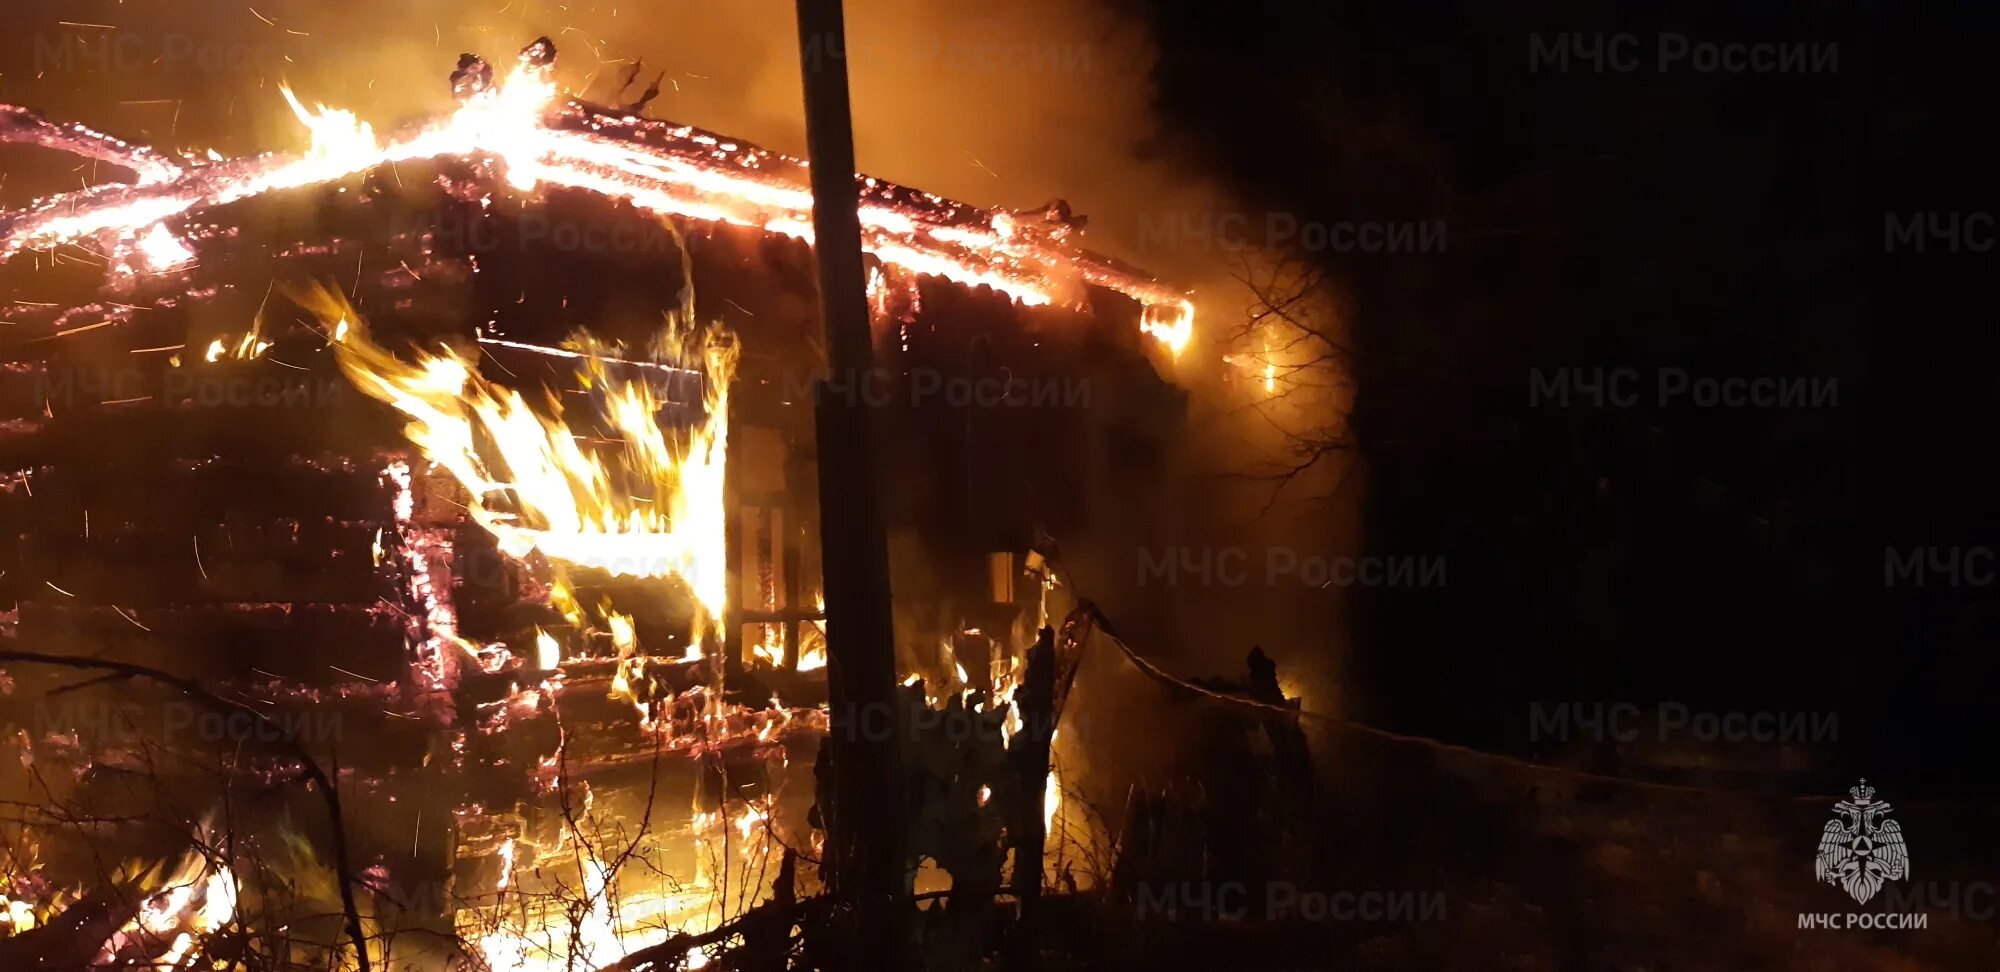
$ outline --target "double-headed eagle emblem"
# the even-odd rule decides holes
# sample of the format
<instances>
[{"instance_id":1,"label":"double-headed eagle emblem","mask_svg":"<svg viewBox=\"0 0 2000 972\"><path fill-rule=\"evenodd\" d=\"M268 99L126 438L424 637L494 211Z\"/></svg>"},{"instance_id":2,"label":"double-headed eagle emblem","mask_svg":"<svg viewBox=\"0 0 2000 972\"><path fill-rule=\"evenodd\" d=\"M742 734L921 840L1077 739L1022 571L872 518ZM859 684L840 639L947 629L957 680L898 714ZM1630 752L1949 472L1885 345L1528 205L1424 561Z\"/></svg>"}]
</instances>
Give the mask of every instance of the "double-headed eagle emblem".
<instances>
[{"instance_id":1,"label":"double-headed eagle emblem","mask_svg":"<svg viewBox=\"0 0 2000 972\"><path fill-rule=\"evenodd\" d=\"M1841 887L1858 902L1865 904L1879 891L1886 881L1905 879L1909 872L1908 853L1899 823L1885 818L1892 808L1888 802L1874 800L1875 789L1864 781L1849 790L1851 799L1835 803L1833 818L1823 828L1815 863L1815 875L1818 880Z\"/></svg>"}]
</instances>

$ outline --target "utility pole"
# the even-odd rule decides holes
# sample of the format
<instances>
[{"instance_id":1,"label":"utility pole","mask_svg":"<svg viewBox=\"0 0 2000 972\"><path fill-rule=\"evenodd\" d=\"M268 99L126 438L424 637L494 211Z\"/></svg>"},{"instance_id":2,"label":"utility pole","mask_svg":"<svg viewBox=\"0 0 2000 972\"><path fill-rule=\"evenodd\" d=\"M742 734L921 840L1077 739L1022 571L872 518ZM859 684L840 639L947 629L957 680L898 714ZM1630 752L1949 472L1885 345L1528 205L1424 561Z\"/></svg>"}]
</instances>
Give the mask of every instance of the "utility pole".
<instances>
[{"instance_id":1,"label":"utility pole","mask_svg":"<svg viewBox=\"0 0 2000 972\"><path fill-rule=\"evenodd\" d=\"M838 0L796 0L808 141L819 296L829 358L829 375L816 386L820 517L828 648L830 792L820 794L833 895L855 910L855 947L869 949L868 968L907 969L908 896L905 857L904 799L886 535L871 419L863 392L874 368L860 232L842 2ZM859 968L860 951L849 958Z\"/></svg>"}]
</instances>

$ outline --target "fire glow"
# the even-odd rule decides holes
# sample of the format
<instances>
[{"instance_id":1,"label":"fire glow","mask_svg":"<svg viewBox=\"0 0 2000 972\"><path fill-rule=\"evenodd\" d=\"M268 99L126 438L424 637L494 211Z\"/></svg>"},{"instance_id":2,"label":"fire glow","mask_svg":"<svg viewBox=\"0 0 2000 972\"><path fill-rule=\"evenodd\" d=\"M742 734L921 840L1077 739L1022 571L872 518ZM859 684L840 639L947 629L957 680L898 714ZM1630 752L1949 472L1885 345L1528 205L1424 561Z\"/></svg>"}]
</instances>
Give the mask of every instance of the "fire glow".
<instances>
[{"instance_id":1,"label":"fire glow","mask_svg":"<svg viewBox=\"0 0 2000 972\"><path fill-rule=\"evenodd\" d=\"M600 621L619 662L611 690L636 704L642 728L652 729L659 704L632 688L646 661L631 614L580 605L565 566L684 584L698 610L684 660L699 660L718 635L728 600L724 484L730 392L739 353L733 337L677 314L649 348L612 347L578 334L559 350L482 337L480 342L573 359L593 418L551 394L544 405L481 374L479 352L449 347L396 354L375 341L366 321L335 291L318 287L292 296L318 318L338 366L357 389L400 413L417 456L399 449L379 471L392 496L393 528L374 531L372 562L394 567L417 611L403 615L418 689L450 692L461 664L497 673L508 652L462 638L452 599L455 527L429 514L440 469L469 497L464 512L516 562L539 556L555 567L547 601L569 624L560 638L538 626L523 653L541 685L516 694L555 698L567 656L588 656L586 633ZM397 161L446 157L482 159L516 192L575 187L629 202L647 213L745 226L810 241L812 197L798 179L806 163L695 131L560 99L551 78L553 49L538 41L508 80L468 92L456 113L386 138L352 113L282 94L312 138L305 153L182 162L72 126L28 126L36 142L131 168L137 184L97 186L0 215L0 262L30 248L94 241L120 275L177 273L197 264L181 219L199 210L275 191L325 184ZM1178 355L1192 337L1193 305L1181 294L1066 243L1068 227L1005 211L984 211L871 179L860 179L863 246L907 284L916 273L989 288L1025 305L1082 305L1084 283L1125 294L1141 304L1140 330ZM602 966L669 934L714 928L729 905L730 885L760 889L776 850L773 801L763 797L695 815L691 830L702 870L691 889L618 891L620 856L599 857L571 826L581 907L566 916L527 916L471 937L494 972ZM142 937L153 967L184 967L199 937L228 925L238 913L238 873L222 862L191 854L143 911L107 941L101 965ZM274 345L262 333L261 318L247 330L188 344L206 363L263 358ZM763 745L793 727L824 733L824 710L786 709L774 695L754 734ZM492 893L506 898L521 877L537 878L542 865L510 835L501 847ZM793 667L810 672L828 666L825 621L802 624ZM1013 702L1022 669L1018 658L980 705L1007 704L1003 742L1023 726ZM732 714L702 686L704 741L725 738ZM698 402L668 401L659 371L698 375L702 393ZM785 647L773 625L751 651L772 668L784 665ZM26 904L0 896L0 918L18 932L36 920ZM949 693L963 701L979 693L964 667L952 661ZM1052 774L1041 799L1046 830L1060 811L1059 783ZM699 416L683 423L662 422L662 412ZM683 960L692 969L708 961L698 949Z\"/></svg>"},{"instance_id":2,"label":"fire glow","mask_svg":"<svg viewBox=\"0 0 2000 972\"><path fill-rule=\"evenodd\" d=\"M555 48L545 38L523 50L518 67L505 80L469 90L457 111L384 139L349 111L305 104L287 88L282 94L311 135L311 148L302 155L273 154L173 165L149 149L117 142L78 126L38 125L0 129L1 136L113 162L136 173L137 184L105 184L46 199L22 210L0 214L0 261L29 249L110 237L114 263L132 261L154 273L187 263L162 221L268 192L322 184L396 162L445 157L493 159L512 188L526 192L545 185L592 191L654 213L750 227L811 242L812 197L805 185L806 162L686 127L609 111L561 96L552 78ZM859 177L863 247L888 267L993 289L1025 305L1083 304L1082 283L1125 294L1144 306L1141 329L1178 355L1192 335L1193 307L1184 295L1145 275L1066 244L1067 227L1003 210L983 210L872 178Z\"/></svg>"}]
</instances>

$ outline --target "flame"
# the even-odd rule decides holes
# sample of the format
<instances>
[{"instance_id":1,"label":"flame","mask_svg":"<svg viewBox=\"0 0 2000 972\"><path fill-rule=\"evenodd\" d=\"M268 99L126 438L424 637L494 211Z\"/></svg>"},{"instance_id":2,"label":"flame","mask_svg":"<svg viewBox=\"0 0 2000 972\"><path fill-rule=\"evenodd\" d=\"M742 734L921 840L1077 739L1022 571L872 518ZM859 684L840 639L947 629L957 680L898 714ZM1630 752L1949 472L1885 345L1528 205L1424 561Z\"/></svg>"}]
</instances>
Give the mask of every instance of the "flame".
<instances>
[{"instance_id":1,"label":"flame","mask_svg":"<svg viewBox=\"0 0 2000 972\"><path fill-rule=\"evenodd\" d=\"M603 861L585 845L577 856L582 909L577 914L561 916L537 929L524 928L516 921L505 921L479 935L478 946L491 972L564 972L602 968L665 936L659 929L635 929L622 932L614 916L614 899L619 896L612 886L615 868ZM508 846L508 872L512 870L511 841Z\"/></svg>"},{"instance_id":2,"label":"flame","mask_svg":"<svg viewBox=\"0 0 2000 972\"><path fill-rule=\"evenodd\" d=\"M502 863L501 872L497 880L496 889L502 891L506 890L511 882L515 861L515 838L509 836L498 851Z\"/></svg>"},{"instance_id":3,"label":"flame","mask_svg":"<svg viewBox=\"0 0 2000 972\"><path fill-rule=\"evenodd\" d=\"M132 244L142 268L148 272L157 273L183 266L194 261L196 254L162 223L154 223L151 227L136 237Z\"/></svg>"},{"instance_id":4,"label":"flame","mask_svg":"<svg viewBox=\"0 0 2000 972\"><path fill-rule=\"evenodd\" d=\"M625 857L600 858L600 846L579 838L592 824L573 825L564 841L563 863L554 869L525 857L518 868L512 839L502 846L503 864L499 890L556 877L565 890L560 908L499 907L465 928L491 972L585 972L610 965L637 951L661 943L676 931L695 935L718 927L730 907L746 907L755 903L734 885L738 875L761 873L785 847L770 834L776 802L768 795L691 813L688 827L696 847L696 874L689 880L660 887L648 879L656 872L649 866L626 867ZM684 954L686 968L699 968L713 957L697 948ZM542 892L523 889L528 897Z\"/></svg>"},{"instance_id":5,"label":"flame","mask_svg":"<svg viewBox=\"0 0 2000 972\"><path fill-rule=\"evenodd\" d=\"M584 622L584 611L577 601L565 575L559 574L552 581L549 597L549 605L555 609L572 625L582 626Z\"/></svg>"},{"instance_id":6,"label":"flame","mask_svg":"<svg viewBox=\"0 0 2000 972\"><path fill-rule=\"evenodd\" d=\"M744 811L734 822L741 840L749 842L752 835L769 822L769 806L763 803L754 801L747 804Z\"/></svg>"},{"instance_id":7,"label":"flame","mask_svg":"<svg viewBox=\"0 0 2000 972\"><path fill-rule=\"evenodd\" d=\"M1045 835L1053 833L1053 822L1061 806L1061 785L1057 767L1051 761L1049 773L1045 783L1043 806Z\"/></svg>"},{"instance_id":8,"label":"flame","mask_svg":"<svg viewBox=\"0 0 2000 972\"><path fill-rule=\"evenodd\" d=\"M783 667L784 648L783 643L783 626L776 623L760 623L753 626L758 630L759 637L757 642L749 646L751 657L757 661L774 668Z\"/></svg>"},{"instance_id":9,"label":"flame","mask_svg":"<svg viewBox=\"0 0 2000 972\"><path fill-rule=\"evenodd\" d=\"M0 904L5 904L5 914L0 917L8 922L10 927L10 934L19 934L33 929L36 925L34 909L30 903L0 895Z\"/></svg>"},{"instance_id":10,"label":"flame","mask_svg":"<svg viewBox=\"0 0 2000 972\"><path fill-rule=\"evenodd\" d=\"M213 339L205 350L204 358L207 362L214 363L226 357L241 360L249 360L259 357L272 346L272 342L263 339L261 335L262 320L253 321L252 327L233 346L220 337Z\"/></svg>"},{"instance_id":11,"label":"flame","mask_svg":"<svg viewBox=\"0 0 2000 972\"><path fill-rule=\"evenodd\" d=\"M309 109L297 98L289 85L281 84L278 89L300 122L305 125L312 137L308 158L324 164L343 165L355 160L369 158L381 150L379 141L368 124L359 120L352 111L330 108L324 105Z\"/></svg>"},{"instance_id":12,"label":"flame","mask_svg":"<svg viewBox=\"0 0 2000 972\"><path fill-rule=\"evenodd\" d=\"M821 589L814 594L815 612L821 616L819 620L808 621L801 626L797 671L807 671L822 669L827 665L826 631L824 618L825 610L825 593Z\"/></svg>"},{"instance_id":13,"label":"flame","mask_svg":"<svg viewBox=\"0 0 2000 972\"><path fill-rule=\"evenodd\" d=\"M599 115L579 103L563 100L552 76L552 51L537 42L501 82L468 97L452 114L384 139L351 111L305 103L286 86L279 91L312 140L305 154L221 159L203 166L147 168L141 185L118 193L87 190L43 201L30 209L0 215L0 260L29 247L51 246L110 230L122 230L120 250L144 247L147 266L181 257L153 227L169 217L270 192L329 182L389 163L439 157L492 159L512 188L525 192L546 184L592 191L656 214L753 227L811 242L812 196L801 181L806 162L655 121ZM985 213L931 195L865 178L859 212L864 247L886 265L975 287L985 285L1026 305L1084 303L1080 282L1121 292L1144 305L1143 332L1164 342L1177 357L1193 333L1192 302L1159 282L1081 253L1065 242L1069 227L1051 227L1002 212ZM50 146L88 154L93 147L83 135L55 139Z\"/></svg>"},{"instance_id":14,"label":"flame","mask_svg":"<svg viewBox=\"0 0 2000 972\"><path fill-rule=\"evenodd\" d=\"M116 958L129 947L140 944L149 954L164 941L168 948L146 964L158 968L178 968L200 937L226 926L233 918L237 901L236 879L227 864L213 862L197 845L184 852L170 873L162 865L141 878L142 883L157 876L164 887L143 900L133 917L102 943L94 967L113 967ZM200 831L206 838L211 824L205 820Z\"/></svg>"},{"instance_id":15,"label":"flame","mask_svg":"<svg viewBox=\"0 0 2000 972\"><path fill-rule=\"evenodd\" d=\"M296 296L333 333L344 333L334 344L339 366L359 390L400 410L409 420L404 433L427 459L445 468L472 497L467 509L474 521L494 535L502 551L520 560L537 551L553 561L624 576L676 578L687 586L699 608L688 657L700 659L706 630L723 617L727 594L726 541L723 494L730 387L738 354L734 335L716 330L700 337L672 316L657 355L671 359L694 358L705 381L705 415L688 429L671 436L656 419L667 403L644 378L616 377L602 358L603 347L584 335L575 340L587 390L602 404L617 441L615 447L588 452L579 442L587 431L564 420L562 404L552 396L545 410L531 408L521 394L479 375L475 362L448 348L405 363L371 340L366 322L335 292L319 286ZM612 616L612 632L624 658L635 645L629 620Z\"/></svg>"},{"instance_id":16,"label":"flame","mask_svg":"<svg viewBox=\"0 0 2000 972\"><path fill-rule=\"evenodd\" d=\"M1190 342L1193 334L1195 311L1192 301L1182 298L1179 302L1147 304L1142 315L1141 331L1164 343L1177 358Z\"/></svg>"},{"instance_id":17,"label":"flame","mask_svg":"<svg viewBox=\"0 0 2000 972\"><path fill-rule=\"evenodd\" d=\"M560 666L562 658L561 645L553 636L537 627L536 632L536 668L542 671L552 671Z\"/></svg>"},{"instance_id":18,"label":"flame","mask_svg":"<svg viewBox=\"0 0 2000 972\"><path fill-rule=\"evenodd\" d=\"M822 639L809 645L802 640L801 649L797 667L798 671L809 671L824 668L827 663L827 654L824 640Z\"/></svg>"},{"instance_id":19,"label":"flame","mask_svg":"<svg viewBox=\"0 0 2000 972\"><path fill-rule=\"evenodd\" d=\"M607 623L617 655L621 659L633 657L637 647L636 631L630 616L613 612L608 615Z\"/></svg>"}]
</instances>

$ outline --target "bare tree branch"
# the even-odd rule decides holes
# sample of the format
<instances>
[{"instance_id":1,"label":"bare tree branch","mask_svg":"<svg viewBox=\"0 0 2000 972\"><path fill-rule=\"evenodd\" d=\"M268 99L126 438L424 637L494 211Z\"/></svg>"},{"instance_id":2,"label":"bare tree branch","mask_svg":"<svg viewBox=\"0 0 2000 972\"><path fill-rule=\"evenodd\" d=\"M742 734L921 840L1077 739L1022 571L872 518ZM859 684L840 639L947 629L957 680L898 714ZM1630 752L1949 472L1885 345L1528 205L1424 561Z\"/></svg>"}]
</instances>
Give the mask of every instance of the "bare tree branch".
<instances>
[{"instance_id":1,"label":"bare tree branch","mask_svg":"<svg viewBox=\"0 0 2000 972\"><path fill-rule=\"evenodd\" d=\"M285 727L252 708L217 696L193 681L151 667L122 662L18 651L0 651L0 663L12 662L41 664L78 670L107 672L113 675L83 683L88 684L114 677L147 679L177 690L196 702L225 714L245 713L270 732L288 754L299 759L304 777L319 788L330 819L334 865L349 936L354 944L359 972L369 972L367 941L353 889L359 880L349 867L347 843L339 795L333 780Z\"/></svg>"}]
</instances>

